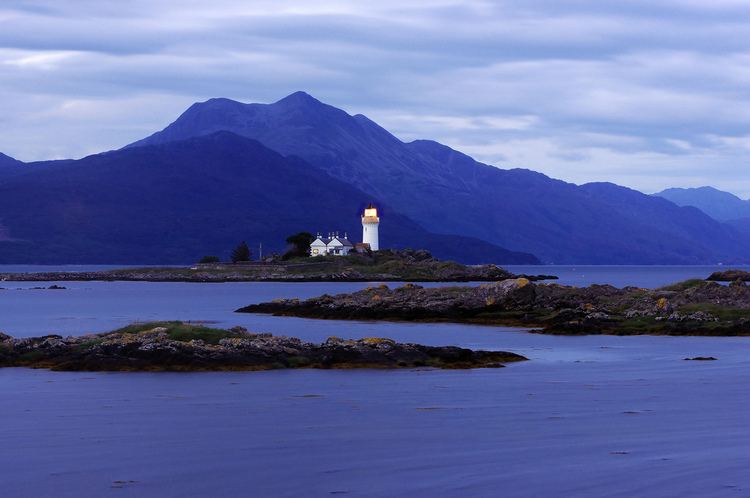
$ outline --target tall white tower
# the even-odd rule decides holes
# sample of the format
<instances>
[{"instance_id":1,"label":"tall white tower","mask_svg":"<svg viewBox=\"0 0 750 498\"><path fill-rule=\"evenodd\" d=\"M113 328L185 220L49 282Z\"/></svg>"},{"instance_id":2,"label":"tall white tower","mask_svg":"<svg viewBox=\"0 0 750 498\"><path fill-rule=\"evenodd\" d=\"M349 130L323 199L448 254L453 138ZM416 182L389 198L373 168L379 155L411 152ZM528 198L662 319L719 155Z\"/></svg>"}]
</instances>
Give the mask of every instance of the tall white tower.
<instances>
[{"instance_id":1,"label":"tall white tower","mask_svg":"<svg viewBox=\"0 0 750 498\"><path fill-rule=\"evenodd\" d=\"M369 244L370 249L373 251L379 251L379 237L378 233L379 219L377 210L371 203L365 210L362 217L361 217L363 229L363 243Z\"/></svg>"}]
</instances>

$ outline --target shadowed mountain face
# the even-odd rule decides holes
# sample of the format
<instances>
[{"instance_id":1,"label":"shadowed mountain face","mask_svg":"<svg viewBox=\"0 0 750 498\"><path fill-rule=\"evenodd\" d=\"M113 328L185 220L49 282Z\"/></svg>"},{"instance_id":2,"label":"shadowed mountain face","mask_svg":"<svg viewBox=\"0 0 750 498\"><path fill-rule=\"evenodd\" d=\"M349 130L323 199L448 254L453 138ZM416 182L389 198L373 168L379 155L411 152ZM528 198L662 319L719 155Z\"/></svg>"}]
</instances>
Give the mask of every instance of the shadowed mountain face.
<instances>
[{"instance_id":1,"label":"shadowed mountain face","mask_svg":"<svg viewBox=\"0 0 750 498\"><path fill-rule=\"evenodd\" d=\"M679 207L667 201L611 184L573 185L527 170L503 170L476 162L471 158L439 143L423 140L404 143L364 116L351 116L302 92L297 92L273 104L245 104L226 99L215 99L193 105L166 129L130 146L162 144L224 130L257 140L282 154L298 156L336 178L386 203L394 211L405 215L431 232L472 236L504 247L532 252L548 263L681 264L747 261L750 244L736 229L718 222L696 209Z\"/></svg>"},{"instance_id":2,"label":"shadowed mountain face","mask_svg":"<svg viewBox=\"0 0 750 498\"><path fill-rule=\"evenodd\" d=\"M680 206L692 206L697 208L717 220L722 221L736 220L743 218L750 218L750 201L744 200L730 193L706 186L697 188L673 188L667 189L654 195L667 199Z\"/></svg>"},{"instance_id":3,"label":"shadowed mountain face","mask_svg":"<svg viewBox=\"0 0 750 498\"><path fill-rule=\"evenodd\" d=\"M80 160L38 165L38 170L0 182L0 261L19 263L190 263L209 253L227 258L230 250L244 238L255 251L261 241L265 251L282 251L285 237L300 231L331 230L348 231L353 241L361 238L360 211L369 200L379 201L298 158L286 158L255 141L227 132L219 133L158 145L132 148L91 156ZM411 246L430 248L436 256L470 262L535 263L536 259L528 254L513 253L486 242L463 237L432 234L383 204L384 219L381 238L395 248Z\"/></svg>"}]
</instances>

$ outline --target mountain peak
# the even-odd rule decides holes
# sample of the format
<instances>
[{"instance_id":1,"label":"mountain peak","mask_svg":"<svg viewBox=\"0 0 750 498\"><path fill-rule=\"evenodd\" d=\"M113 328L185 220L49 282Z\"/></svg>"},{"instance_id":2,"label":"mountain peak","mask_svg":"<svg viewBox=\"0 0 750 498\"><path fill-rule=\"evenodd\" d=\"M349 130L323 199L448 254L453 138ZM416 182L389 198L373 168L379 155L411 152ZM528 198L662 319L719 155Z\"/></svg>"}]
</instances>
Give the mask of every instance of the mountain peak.
<instances>
[{"instance_id":1,"label":"mountain peak","mask_svg":"<svg viewBox=\"0 0 750 498\"><path fill-rule=\"evenodd\" d=\"M306 106L315 105L322 105L323 103L304 91L297 91L281 99L274 103L276 105L282 104L283 105L293 105L297 106L302 105Z\"/></svg>"},{"instance_id":2,"label":"mountain peak","mask_svg":"<svg viewBox=\"0 0 750 498\"><path fill-rule=\"evenodd\" d=\"M196 106L200 106L220 108L229 106L242 105L242 103L228 98L222 97L214 97L216 98L211 98L203 102L198 102L192 105Z\"/></svg>"}]
</instances>

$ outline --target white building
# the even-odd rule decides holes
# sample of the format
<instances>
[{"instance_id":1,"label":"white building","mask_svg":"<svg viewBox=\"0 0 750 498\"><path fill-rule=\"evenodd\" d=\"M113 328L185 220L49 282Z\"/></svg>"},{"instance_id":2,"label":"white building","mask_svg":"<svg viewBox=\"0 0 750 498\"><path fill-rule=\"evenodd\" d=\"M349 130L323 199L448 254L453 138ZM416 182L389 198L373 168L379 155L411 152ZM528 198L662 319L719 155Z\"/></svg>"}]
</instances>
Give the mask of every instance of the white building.
<instances>
[{"instance_id":1,"label":"white building","mask_svg":"<svg viewBox=\"0 0 750 498\"><path fill-rule=\"evenodd\" d=\"M338 255L345 256L356 249L358 252L375 251L379 251L379 235L378 231L379 223L379 219L377 209L371 204L365 209L361 219L363 230L363 242L353 245L349 240L346 234L342 237L335 233L330 233L324 238L319 232L315 239L310 245L310 256Z\"/></svg>"},{"instance_id":2,"label":"white building","mask_svg":"<svg viewBox=\"0 0 750 498\"><path fill-rule=\"evenodd\" d=\"M327 254L327 244L330 239L324 238L323 239L319 233L315 240L311 243L310 248L310 256L322 256Z\"/></svg>"},{"instance_id":3,"label":"white building","mask_svg":"<svg viewBox=\"0 0 750 498\"><path fill-rule=\"evenodd\" d=\"M361 218L363 229L363 243L368 244L371 251L379 251L379 232L378 234L379 220L377 210L371 203L369 206L365 209L362 217Z\"/></svg>"},{"instance_id":4,"label":"white building","mask_svg":"<svg viewBox=\"0 0 750 498\"><path fill-rule=\"evenodd\" d=\"M326 237L322 237L319 233L310 246L310 255L314 257L316 256L333 255L344 256L349 254L353 250L354 246L348 239L346 234L342 237L335 233L336 234L331 233Z\"/></svg>"}]
</instances>

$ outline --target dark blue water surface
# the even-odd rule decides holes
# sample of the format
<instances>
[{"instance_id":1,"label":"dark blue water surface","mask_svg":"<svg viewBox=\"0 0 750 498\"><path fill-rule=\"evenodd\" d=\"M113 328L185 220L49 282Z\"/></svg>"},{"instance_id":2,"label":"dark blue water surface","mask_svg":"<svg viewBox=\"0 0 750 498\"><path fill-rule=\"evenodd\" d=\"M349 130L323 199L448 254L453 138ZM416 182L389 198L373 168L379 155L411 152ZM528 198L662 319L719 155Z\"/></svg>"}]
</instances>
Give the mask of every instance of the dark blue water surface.
<instances>
[{"instance_id":1,"label":"dark blue water surface","mask_svg":"<svg viewBox=\"0 0 750 498\"><path fill-rule=\"evenodd\" d=\"M750 339L743 338L649 337L548 337L508 328L460 325L322 321L232 313L238 306L279 297L303 297L356 290L368 284L268 283L217 284L69 282L62 291L29 289L40 284L0 282L0 329L17 337L50 333L77 334L107 330L135 320L174 319L206 321L320 341L331 335L346 337L381 336L407 341L517 351L532 360L497 370L320 371L310 370L233 373L62 373L24 369L0 369L0 460L2 497L100 497L104 496L167 497L310 496L742 496L750 494L750 429L745 418L750 409ZM713 267L613 267L536 267L526 273L559 273L565 283L607 283L653 287L690 277L705 277ZM701 355L720 358L714 362L690 362L682 358Z\"/></svg>"}]
</instances>

